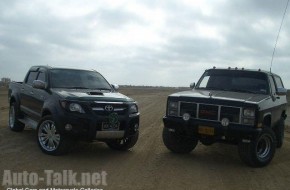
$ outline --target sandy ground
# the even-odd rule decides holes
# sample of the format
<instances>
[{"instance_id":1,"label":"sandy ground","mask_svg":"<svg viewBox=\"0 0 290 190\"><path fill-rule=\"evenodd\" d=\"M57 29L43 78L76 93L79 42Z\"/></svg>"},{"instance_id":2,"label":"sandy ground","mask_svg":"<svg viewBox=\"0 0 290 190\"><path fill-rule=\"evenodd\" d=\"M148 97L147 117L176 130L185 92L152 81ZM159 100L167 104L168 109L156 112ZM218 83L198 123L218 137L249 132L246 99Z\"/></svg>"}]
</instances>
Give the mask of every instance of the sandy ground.
<instances>
[{"instance_id":1,"label":"sandy ground","mask_svg":"<svg viewBox=\"0 0 290 190\"><path fill-rule=\"evenodd\" d=\"M249 167L242 163L238 155L237 147L231 145L217 144L207 147L203 145L199 144L195 150L190 154L186 155L177 155L169 152L162 143L161 135L163 126L162 122L162 118L164 114L167 95L173 92L175 89L133 89L129 90L122 90L125 94L129 95L138 101L141 113L141 122L140 137L138 143L132 150L125 152L112 151L101 143L79 143L73 151L68 155L56 157L43 154L38 147L36 140L36 135L35 131L27 129L20 133L11 132L7 127L8 110L7 107L7 97L5 93L0 92L0 183L0 190L5 188L1 186L2 182L2 171L8 169L17 172L21 172L25 170L29 172L36 172L42 175L44 170L53 170L57 171L68 170L73 170L76 172L98 172L105 171L108 173L107 180L108 185L100 187L106 189L183 189L210 190L255 190L259 189L268 190L285 190L290 188L290 136L289 129L287 129L285 143L282 149L277 150L275 157L269 166L257 169ZM37 188L44 187L45 184L40 184Z\"/></svg>"}]
</instances>

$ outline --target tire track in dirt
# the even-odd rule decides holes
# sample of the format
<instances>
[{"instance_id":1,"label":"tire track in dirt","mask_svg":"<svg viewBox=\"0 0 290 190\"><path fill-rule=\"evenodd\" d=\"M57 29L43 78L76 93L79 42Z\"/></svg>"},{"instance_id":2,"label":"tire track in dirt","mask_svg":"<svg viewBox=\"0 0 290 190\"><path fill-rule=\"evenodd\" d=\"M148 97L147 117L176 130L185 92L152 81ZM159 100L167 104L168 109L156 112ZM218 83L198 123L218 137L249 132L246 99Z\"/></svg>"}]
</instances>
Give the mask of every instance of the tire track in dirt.
<instances>
[{"instance_id":1,"label":"tire track in dirt","mask_svg":"<svg viewBox=\"0 0 290 190\"><path fill-rule=\"evenodd\" d=\"M140 137L137 145L133 148L134 155L129 162L126 163L125 168L130 168L128 172L134 174L128 176L122 180L125 183L130 183L134 189L144 189L146 186L146 189L154 189L159 180L154 176L159 172L158 167L159 167L160 153L160 147L162 146L160 137L161 133L162 120L161 120L164 109L164 95L157 99L150 95L146 97L144 96L134 97L139 103L141 115ZM117 182L111 185L116 185L118 189L126 189L128 187L121 185ZM145 99L147 101L142 101Z\"/></svg>"}]
</instances>

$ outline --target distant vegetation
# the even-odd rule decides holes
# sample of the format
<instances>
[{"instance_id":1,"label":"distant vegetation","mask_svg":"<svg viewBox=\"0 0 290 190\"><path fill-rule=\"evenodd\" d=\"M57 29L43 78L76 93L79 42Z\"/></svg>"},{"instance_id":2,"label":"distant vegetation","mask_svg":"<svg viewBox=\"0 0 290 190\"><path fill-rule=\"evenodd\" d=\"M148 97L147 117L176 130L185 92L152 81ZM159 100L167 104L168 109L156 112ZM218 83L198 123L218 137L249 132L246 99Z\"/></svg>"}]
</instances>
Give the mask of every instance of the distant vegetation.
<instances>
[{"instance_id":1,"label":"distant vegetation","mask_svg":"<svg viewBox=\"0 0 290 190\"><path fill-rule=\"evenodd\" d=\"M0 87L8 87L10 82L11 82L11 79L9 78L1 78L0 85Z\"/></svg>"}]
</instances>

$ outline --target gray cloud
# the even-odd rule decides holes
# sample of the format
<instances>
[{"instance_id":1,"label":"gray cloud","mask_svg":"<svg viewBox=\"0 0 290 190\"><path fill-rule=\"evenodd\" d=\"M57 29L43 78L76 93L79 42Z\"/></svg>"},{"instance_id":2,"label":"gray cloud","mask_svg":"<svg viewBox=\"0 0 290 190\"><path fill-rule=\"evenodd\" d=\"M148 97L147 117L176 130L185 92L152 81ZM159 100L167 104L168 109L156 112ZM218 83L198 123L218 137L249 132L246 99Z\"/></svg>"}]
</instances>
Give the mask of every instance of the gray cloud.
<instances>
[{"instance_id":1,"label":"gray cloud","mask_svg":"<svg viewBox=\"0 0 290 190\"><path fill-rule=\"evenodd\" d=\"M269 70L272 52L284 9L286 4L286 0L280 1L269 0L249 1L240 1L218 0L207 3L195 4L189 1L133 1L120 3L112 2L98 2L90 1L76 2L56 1L58 2L34 1L26 2L5 0L0 2L0 77L10 77L14 80L21 80L30 66L35 65L48 65L66 67L73 67L99 70L111 83L142 85L186 86L191 82L196 82L204 70L212 66L225 67L240 67ZM290 13L287 13L277 48L272 70L281 75L285 82L286 87L290 88L288 64L290 59L289 48Z\"/></svg>"}]
</instances>

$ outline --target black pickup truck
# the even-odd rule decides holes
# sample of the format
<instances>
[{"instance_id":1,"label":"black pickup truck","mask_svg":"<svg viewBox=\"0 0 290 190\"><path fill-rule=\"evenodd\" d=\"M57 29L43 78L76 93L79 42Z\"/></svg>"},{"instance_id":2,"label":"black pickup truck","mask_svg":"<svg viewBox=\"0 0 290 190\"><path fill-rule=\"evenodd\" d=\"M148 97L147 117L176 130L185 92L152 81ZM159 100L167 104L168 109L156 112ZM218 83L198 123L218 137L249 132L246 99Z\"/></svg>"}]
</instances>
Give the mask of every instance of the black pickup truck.
<instances>
[{"instance_id":1,"label":"black pickup truck","mask_svg":"<svg viewBox=\"0 0 290 190\"><path fill-rule=\"evenodd\" d=\"M105 78L99 73L94 71L71 69L55 68L43 66L34 66L28 72L23 83L10 83L8 96L10 105L9 120L9 126L12 131L22 131L26 124L37 131L37 137L39 146L44 153L52 155L59 155L68 152L79 139L89 141L99 140L105 142L110 148L118 150L126 150L131 148L137 143L139 132L139 112L136 102L130 98L117 92L118 86L109 84Z\"/></svg>"},{"instance_id":2,"label":"black pickup truck","mask_svg":"<svg viewBox=\"0 0 290 190\"><path fill-rule=\"evenodd\" d=\"M287 103L286 95L287 91L284 87L281 78L277 75L272 73L259 70L231 69L220 69L214 68L205 71L197 84L191 84L192 90L173 94L168 97L166 115L163 119L164 125L163 136L163 140L166 147L173 152L180 153L189 153L194 149L199 141L205 145L210 145L216 142L222 142L238 145L239 154L242 160L247 164L254 167L260 167L268 165L274 156L276 148L282 147L284 136L284 121L286 117Z\"/></svg>"}]
</instances>

